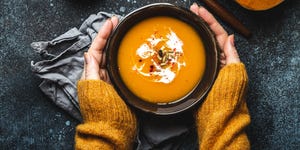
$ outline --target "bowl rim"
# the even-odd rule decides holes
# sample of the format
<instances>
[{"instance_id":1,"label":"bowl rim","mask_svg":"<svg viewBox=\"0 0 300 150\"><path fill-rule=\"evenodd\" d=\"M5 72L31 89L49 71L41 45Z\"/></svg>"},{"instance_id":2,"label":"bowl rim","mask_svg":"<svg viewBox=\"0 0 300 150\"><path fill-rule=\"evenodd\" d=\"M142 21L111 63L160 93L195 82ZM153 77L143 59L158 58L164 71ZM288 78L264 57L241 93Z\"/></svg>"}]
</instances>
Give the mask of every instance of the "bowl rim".
<instances>
[{"instance_id":1,"label":"bowl rim","mask_svg":"<svg viewBox=\"0 0 300 150\"><path fill-rule=\"evenodd\" d=\"M106 65L108 73L111 79L111 82L113 86L122 99L128 104L133 107L146 112L157 115L168 115L177 114L185 111L191 108L204 99L211 88L214 82L219 71L220 66L219 61L219 57L220 49L217 43L217 39L216 39L215 35L204 20L193 13L189 10L183 7L174 5L169 3L154 3L152 4L146 5L136 9L128 14L121 20L113 31L108 40L105 48L107 65ZM170 103L164 104L156 104L143 101L142 99L136 96L134 98L141 102L132 102L135 100L128 100L127 96L122 91L120 86L114 78L113 70L110 54L111 53L110 49L113 45L111 43L119 32L118 32L120 28L124 25L129 18L147 9L155 8L156 7L166 7L170 9L178 10L182 14L187 13L193 17L205 27L205 31L208 35L207 36L211 37L211 43L215 54L214 58L216 58L214 63L215 65L212 76L212 81L208 81L210 82L201 96L196 99L190 98L185 98L185 95L183 99L187 99L186 102L176 105L177 99L174 104ZM156 106L160 108L149 109L144 107L140 107L144 105L140 103L146 103L150 105ZM201 80L194 88L188 95L195 91L199 84L200 84ZM129 90L124 82L120 85L126 87L128 92ZM121 36L123 37L131 29L125 29L126 33ZM183 21L183 20L173 16L170 16L177 19ZM141 20L143 20L151 17L147 17ZM136 21L134 24L138 23L140 21ZM116 48L117 49L119 48L119 44ZM165 107L170 105L172 107ZM188 21L187 24L191 25ZM154 15L153 17L159 15ZM120 76L120 80L122 80ZM165 15L160 15L161 16ZM199 33L198 34L200 37Z\"/></svg>"}]
</instances>

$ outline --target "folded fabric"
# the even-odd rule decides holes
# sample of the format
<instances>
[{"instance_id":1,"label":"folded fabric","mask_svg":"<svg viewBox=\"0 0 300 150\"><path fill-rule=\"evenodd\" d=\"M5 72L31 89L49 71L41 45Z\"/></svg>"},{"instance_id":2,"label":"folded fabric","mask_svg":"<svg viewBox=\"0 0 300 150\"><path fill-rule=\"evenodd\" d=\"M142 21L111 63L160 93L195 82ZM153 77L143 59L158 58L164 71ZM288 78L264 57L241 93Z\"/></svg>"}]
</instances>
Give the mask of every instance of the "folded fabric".
<instances>
[{"instance_id":1,"label":"folded fabric","mask_svg":"<svg viewBox=\"0 0 300 150\"><path fill-rule=\"evenodd\" d=\"M88 50L89 46L106 19L111 17L115 14L111 14L104 12L100 12L97 14L90 15L83 23L79 29L73 28L65 33L50 41L33 42L31 45L35 52L39 53L42 59L37 62L32 61L31 66L33 73L43 80L39 86L42 91L59 107L67 112L77 120L82 121L77 95L77 82L80 78L83 70L83 53ZM138 137L136 149L140 150L153 149L196 149L196 139L192 117L185 117L184 115L180 115L171 117L159 117L146 114L139 114L138 117L140 121ZM121 19L121 16L116 15ZM190 113L189 116L193 116Z\"/></svg>"}]
</instances>

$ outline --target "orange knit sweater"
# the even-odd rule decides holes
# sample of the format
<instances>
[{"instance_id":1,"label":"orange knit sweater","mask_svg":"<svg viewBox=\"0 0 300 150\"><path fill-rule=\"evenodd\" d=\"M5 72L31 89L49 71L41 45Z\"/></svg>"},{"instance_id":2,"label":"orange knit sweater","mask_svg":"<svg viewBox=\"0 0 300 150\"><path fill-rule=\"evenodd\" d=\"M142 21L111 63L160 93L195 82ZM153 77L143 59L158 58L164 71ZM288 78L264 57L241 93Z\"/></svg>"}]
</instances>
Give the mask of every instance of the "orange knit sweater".
<instances>
[{"instance_id":1,"label":"orange knit sweater","mask_svg":"<svg viewBox=\"0 0 300 150\"><path fill-rule=\"evenodd\" d=\"M215 83L204 102L197 111L196 119L197 129L199 140L199 149L204 150L221 150L225 149L236 150L245 150L250 149L250 145L244 130L246 126L250 123L249 113L244 98L246 88L248 80L246 71L244 66L241 62L237 64L231 64L221 69ZM85 123L77 126L76 130L75 145L76 149L94 149L108 150L112 149L125 150L130 149L135 138L136 132L136 119L134 114L117 94L112 86L100 80L83 80L78 82L78 93L81 112Z\"/></svg>"}]
</instances>

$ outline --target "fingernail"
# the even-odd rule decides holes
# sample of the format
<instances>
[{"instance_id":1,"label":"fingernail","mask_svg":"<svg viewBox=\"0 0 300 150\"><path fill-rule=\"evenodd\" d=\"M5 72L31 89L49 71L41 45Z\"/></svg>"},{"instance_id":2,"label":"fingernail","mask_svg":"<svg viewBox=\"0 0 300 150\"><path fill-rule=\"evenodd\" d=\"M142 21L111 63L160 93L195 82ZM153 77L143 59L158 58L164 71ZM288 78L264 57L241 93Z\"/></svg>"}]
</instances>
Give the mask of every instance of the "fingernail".
<instances>
[{"instance_id":1,"label":"fingernail","mask_svg":"<svg viewBox=\"0 0 300 150\"><path fill-rule=\"evenodd\" d=\"M84 59L86 64L88 64L90 62L90 58L88 53L86 52L84 52Z\"/></svg>"},{"instance_id":2,"label":"fingernail","mask_svg":"<svg viewBox=\"0 0 300 150\"><path fill-rule=\"evenodd\" d=\"M198 7L198 4L195 2L191 5L196 6Z\"/></svg>"},{"instance_id":3,"label":"fingernail","mask_svg":"<svg viewBox=\"0 0 300 150\"><path fill-rule=\"evenodd\" d=\"M114 15L110 18L111 21L115 19L119 20L118 19L118 16Z\"/></svg>"},{"instance_id":4,"label":"fingernail","mask_svg":"<svg viewBox=\"0 0 300 150\"><path fill-rule=\"evenodd\" d=\"M107 18L104 24L102 25L104 26L109 23L110 20L111 22L111 18Z\"/></svg>"},{"instance_id":5,"label":"fingernail","mask_svg":"<svg viewBox=\"0 0 300 150\"><path fill-rule=\"evenodd\" d=\"M112 14L111 18L116 17L118 16L116 14Z\"/></svg>"}]
</instances>

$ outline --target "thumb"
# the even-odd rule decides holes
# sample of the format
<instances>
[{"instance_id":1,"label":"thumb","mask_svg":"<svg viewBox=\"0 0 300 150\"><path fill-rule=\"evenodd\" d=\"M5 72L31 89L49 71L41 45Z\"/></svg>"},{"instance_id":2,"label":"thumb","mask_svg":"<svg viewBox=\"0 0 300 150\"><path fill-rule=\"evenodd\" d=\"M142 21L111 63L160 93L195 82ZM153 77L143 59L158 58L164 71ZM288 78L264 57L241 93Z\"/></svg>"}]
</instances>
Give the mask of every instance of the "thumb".
<instances>
[{"instance_id":1,"label":"thumb","mask_svg":"<svg viewBox=\"0 0 300 150\"><path fill-rule=\"evenodd\" d=\"M84 54L85 64L86 62L85 73L85 79L88 80L100 80L99 71L99 65L98 63L93 56L86 52Z\"/></svg>"},{"instance_id":2,"label":"thumb","mask_svg":"<svg viewBox=\"0 0 300 150\"><path fill-rule=\"evenodd\" d=\"M239 56L236 49L234 45L234 35L229 35L231 36L228 36L225 42L224 47L224 52L226 60L226 65L234 63L239 63L240 61Z\"/></svg>"}]
</instances>

